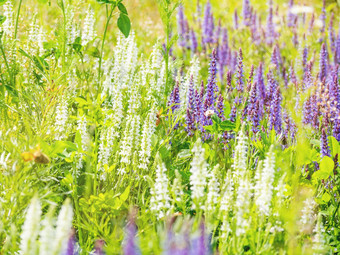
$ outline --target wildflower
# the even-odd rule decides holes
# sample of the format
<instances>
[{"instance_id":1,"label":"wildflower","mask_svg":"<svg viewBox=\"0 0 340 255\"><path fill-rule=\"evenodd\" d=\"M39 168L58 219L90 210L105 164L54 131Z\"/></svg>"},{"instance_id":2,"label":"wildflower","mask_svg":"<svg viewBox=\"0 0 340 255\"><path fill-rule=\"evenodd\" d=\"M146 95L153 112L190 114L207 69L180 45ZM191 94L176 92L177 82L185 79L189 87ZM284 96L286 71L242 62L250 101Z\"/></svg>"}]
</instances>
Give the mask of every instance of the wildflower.
<instances>
[{"instance_id":1,"label":"wildflower","mask_svg":"<svg viewBox=\"0 0 340 255\"><path fill-rule=\"evenodd\" d=\"M189 32L188 27L188 23L185 17L184 13L184 9L182 4L181 4L178 9L178 13L177 17L178 27L179 40L178 43L180 47L186 47L188 42L187 39Z\"/></svg>"},{"instance_id":2,"label":"wildflower","mask_svg":"<svg viewBox=\"0 0 340 255\"><path fill-rule=\"evenodd\" d=\"M325 130L323 127L321 135L321 153L322 157L326 156L330 157L330 148L329 148L327 135Z\"/></svg>"},{"instance_id":3,"label":"wildflower","mask_svg":"<svg viewBox=\"0 0 340 255\"><path fill-rule=\"evenodd\" d=\"M158 164L157 162L156 177L154 186L151 190L150 209L155 212L156 216L159 218L163 218L170 207L170 198L168 188L169 184L168 183L167 170L164 164L161 160L159 154L157 157Z\"/></svg>"},{"instance_id":4,"label":"wildflower","mask_svg":"<svg viewBox=\"0 0 340 255\"><path fill-rule=\"evenodd\" d=\"M321 48L320 55L320 59L319 66L320 64L319 77L320 81L323 81L327 76L327 62L328 54L327 49L325 43L323 43Z\"/></svg>"},{"instance_id":5,"label":"wildflower","mask_svg":"<svg viewBox=\"0 0 340 255\"><path fill-rule=\"evenodd\" d=\"M217 101L217 113L218 117L222 120L224 120L224 100L222 95L220 94Z\"/></svg>"},{"instance_id":6,"label":"wildflower","mask_svg":"<svg viewBox=\"0 0 340 255\"><path fill-rule=\"evenodd\" d=\"M94 255L105 255L104 249L103 249L105 244L104 240L96 240L95 242L95 246Z\"/></svg>"},{"instance_id":7,"label":"wildflower","mask_svg":"<svg viewBox=\"0 0 340 255\"><path fill-rule=\"evenodd\" d=\"M272 197L273 195L273 185L275 173L275 159L272 147L265 158L263 166L259 164L255 177L256 183L254 188L255 192L255 203L257 206L260 214L263 215L269 216Z\"/></svg>"},{"instance_id":8,"label":"wildflower","mask_svg":"<svg viewBox=\"0 0 340 255\"><path fill-rule=\"evenodd\" d=\"M196 35L193 29L191 29L190 32L191 46L191 50L193 54L197 52L198 44Z\"/></svg>"},{"instance_id":9,"label":"wildflower","mask_svg":"<svg viewBox=\"0 0 340 255\"><path fill-rule=\"evenodd\" d=\"M215 114L215 111L213 110L207 110L204 114L207 118L210 117Z\"/></svg>"},{"instance_id":10,"label":"wildflower","mask_svg":"<svg viewBox=\"0 0 340 255\"><path fill-rule=\"evenodd\" d=\"M2 25L1 31L3 31L9 38L13 37L14 33L14 15L12 2L11 0L7 0L3 6L3 16L6 18Z\"/></svg>"},{"instance_id":11,"label":"wildflower","mask_svg":"<svg viewBox=\"0 0 340 255\"><path fill-rule=\"evenodd\" d=\"M68 120L68 106L67 102L65 98L62 98L60 103L57 105L56 112L56 117L55 122L56 130L59 134L57 136L58 139L60 139L64 137L65 133L65 127Z\"/></svg>"},{"instance_id":12,"label":"wildflower","mask_svg":"<svg viewBox=\"0 0 340 255\"><path fill-rule=\"evenodd\" d=\"M94 16L94 12L92 8L88 8L87 13L86 11L86 16L84 20L84 24L82 38L82 45L85 46L91 41L95 38L96 34L94 28L95 20Z\"/></svg>"},{"instance_id":13,"label":"wildflower","mask_svg":"<svg viewBox=\"0 0 340 255\"><path fill-rule=\"evenodd\" d=\"M238 177L244 175L247 169L247 156L248 144L246 135L244 133L244 128L243 126L237 137L237 142L235 147L234 156L234 161L232 166L235 171L235 173Z\"/></svg>"},{"instance_id":14,"label":"wildflower","mask_svg":"<svg viewBox=\"0 0 340 255\"><path fill-rule=\"evenodd\" d=\"M240 47L238 57L237 73L236 74L236 79L237 87L236 87L239 93L242 93L244 90L244 83L243 79L244 75L243 66L243 57L242 50Z\"/></svg>"},{"instance_id":15,"label":"wildflower","mask_svg":"<svg viewBox=\"0 0 340 255\"><path fill-rule=\"evenodd\" d=\"M289 7L287 17L287 26L289 27L293 27L295 23L295 19L297 18L296 14L293 13L292 10L294 7L294 0L289 0L289 5L288 3Z\"/></svg>"},{"instance_id":16,"label":"wildflower","mask_svg":"<svg viewBox=\"0 0 340 255\"><path fill-rule=\"evenodd\" d=\"M238 30L238 24L239 26L238 21L238 17L237 10L234 11L234 17L233 15L234 20L233 18L234 24L235 31L236 30Z\"/></svg>"},{"instance_id":17,"label":"wildflower","mask_svg":"<svg viewBox=\"0 0 340 255\"><path fill-rule=\"evenodd\" d=\"M212 212L216 211L216 207L218 203L218 200L220 196L219 192L220 192L219 173L219 164L217 164L212 171L210 175L210 178L208 184L208 190L206 204L206 209L208 212Z\"/></svg>"},{"instance_id":18,"label":"wildflower","mask_svg":"<svg viewBox=\"0 0 340 255\"><path fill-rule=\"evenodd\" d=\"M312 238L312 246L313 254L325 254L326 250L326 249L325 230L322 221L322 217L321 213L319 213L315 227L313 230L314 235Z\"/></svg>"},{"instance_id":19,"label":"wildflower","mask_svg":"<svg viewBox=\"0 0 340 255\"><path fill-rule=\"evenodd\" d=\"M273 21L273 5L272 0L269 0L269 10L267 18L267 23L266 36L266 40L267 44L271 45L273 44L276 37L275 27Z\"/></svg>"},{"instance_id":20,"label":"wildflower","mask_svg":"<svg viewBox=\"0 0 340 255\"><path fill-rule=\"evenodd\" d=\"M191 168L190 170L191 174L190 178L191 192L191 197L193 201L193 209L202 209L204 208L203 204L205 195L205 190L207 183L208 172L207 171L207 164L205 160L205 151L203 147L200 139L197 139L192 149L193 157L191 164Z\"/></svg>"},{"instance_id":21,"label":"wildflower","mask_svg":"<svg viewBox=\"0 0 340 255\"><path fill-rule=\"evenodd\" d=\"M214 21L213 14L212 14L210 1L208 1L206 5L204 15L203 30L203 34L202 39L204 44L211 43L215 42L214 41L213 37L214 25Z\"/></svg>"},{"instance_id":22,"label":"wildflower","mask_svg":"<svg viewBox=\"0 0 340 255\"><path fill-rule=\"evenodd\" d=\"M320 19L321 23L320 33L321 32L322 34L325 30L326 24L326 12L325 7L326 3L325 5L325 0L323 0L323 3L322 12L319 19Z\"/></svg>"},{"instance_id":23,"label":"wildflower","mask_svg":"<svg viewBox=\"0 0 340 255\"><path fill-rule=\"evenodd\" d=\"M67 241L69 238L71 232L73 216L73 210L70 199L66 199L59 213L58 218L56 224L55 236L53 248L53 254L61 254L66 250L67 246Z\"/></svg>"},{"instance_id":24,"label":"wildflower","mask_svg":"<svg viewBox=\"0 0 340 255\"><path fill-rule=\"evenodd\" d=\"M20 250L21 254L25 255L32 254L36 254L37 250L37 238L39 233L40 223L41 211L41 207L39 199L35 196L31 201L27 211L25 221L22 228L20 247Z\"/></svg>"},{"instance_id":25,"label":"wildflower","mask_svg":"<svg viewBox=\"0 0 340 255\"><path fill-rule=\"evenodd\" d=\"M39 255L46 255L50 254L51 250L51 243L53 243L54 242L55 234L54 224L52 216L53 210L50 209L50 210L46 215L43 221L42 222L42 228L39 235L39 243L40 241L39 250Z\"/></svg>"},{"instance_id":26,"label":"wildflower","mask_svg":"<svg viewBox=\"0 0 340 255\"><path fill-rule=\"evenodd\" d=\"M274 97L272 100L270 108L269 125L269 129L271 130L274 128L276 132L276 134L280 134L282 130L282 121L281 102L282 99L279 87L278 86L275 92Z\"/></svg>"},{"instance_id":27,"label":"wildflower","mask_svg":"<svg viewBox=\"0 0 340 255\"><path fill-rule=\"evenodd\" d=\"M224 69L224 68L228 63L228 51L229 47L228 42L228 34L227 29L223 29L222 32L222 38L221 42L218 46L217 53L217 57L218 69L220 76L220 80L223 81Z\"/></svg>"},{"instance_id":28,"label":"wildflower","mask_svg":"<svg viewBox=\"0 0 340 255\"><path fill-rule=\"evenodd\" d=\"M199 234L199 235L197 238L193 239L191 243L191 247L190 254L194 254L201 255L210 254L210 250L209 243L207 236L205 232L205 226L203 220L200 225Z\"/></svg>"},{"instance_id":29,"label":"wildflower","mask_svg":"<svg viewBox=\"0 0 340 255\"><path fill-rule=\"evenodd\" d=\"M148 115L148 116L144 123L142 131L142 137L140 145L139 155L140 159L139 168L143 169L147 169L147 167L149 163L149 159L151 155L151 138L155 131L156 115L152 109Z\"/></svg>"},{"instance_id":30,"label":"wildflower","mask_svg":"<svg viewBox=\"0 0 340 255\"><path fill-rule=\"evenodd\" d=\"M301 211L301 217L299 221L299 225L300 224L302 228L301 230L303 231L307 230L310 224L314 224L313 223L315 220L315 215L314 211L317 205L313 198L307 198L303 203L304 205Z\"/></svg>"},{"instance_id":31,"label":"wildflower","mask_svg":"<svg viewBox=\"0 0 340 255\"><path fill-rule=\"evenodd\" d=\"M135 222L136 213L132 212L129 217L129 221L125 229L125 239L123 245L123 254L128 255L136 255L141 254L141 253L138 246L136 238L137 230L137 228Z\"/></svg>"},{"instance_id":32,"label":"wildflower","mask_svg":"<svg viewBox=\"0 0 340 255\"><path fill-rule=\"evenodd\" d=\"M183 201L183 197L184 193L183 190L184 188L182 184L182 179L181 175L177 169L175 171L175 177L173 183L171 187L172 187L172 194L173 192L175 202L181 202Z\"/></svg>"},{"instance_id":33,"label":"wildflower","mask_svg":"<svg viewBox=\"0 0 340 255\"><path fill-rule=\"evenodd\" d=\"M119 156L120 154L121 158L120 162L128 166L131 162L131 158L133 154L134 150L139 143L139 136L140 120L140 116L138 115L129 115L127 121L126 126L124 130L124 137L121 142ZM126 173L125 169L121 168L120 168L118 173L122 174Z\"/></svg>"},{"instance_id":34,"label":"wildflower","mask_svg":"<svg viewBox=\"0 0 340 255\"><path fill-rule=\"evenodd\" d=\"M251 22L251 18L252 14L250 2L249 0L243 0L243 22L245 26L250 26Z\"/></svg>"},{"instance_id":35,"label":"wildflower","mask_svg":"<svg viewBox=\"0 0 340 255\"><path fill-rule=\"evenodd\" d=\"M218 88L216 82L216 75L217 71L216 66L217 62L216 55L216 50L214 49L212 53L212 55L209 70L209 75L205 99L207 103L206 108L206 109L210 109L212 106L214 109L214 104L216 99L215 92L217 92Z\"/></svg>"},{"instance_id":36,"label":"wildflower","mask_svg":"<svg viewBox=\"0 0 340 255\"><path fill-rule=\"evenodd\" d=\"M237 197L236 198L235 208L236 212L235 211L236 227L237 225L236 232L236 236L240 236L246 233L249 223L248 219L249 209L250 204L251 192L252 187L247 174L245 174L245 175L241 177L238 184L239 184L236 190Z\"/></svg>"}]
</instances>

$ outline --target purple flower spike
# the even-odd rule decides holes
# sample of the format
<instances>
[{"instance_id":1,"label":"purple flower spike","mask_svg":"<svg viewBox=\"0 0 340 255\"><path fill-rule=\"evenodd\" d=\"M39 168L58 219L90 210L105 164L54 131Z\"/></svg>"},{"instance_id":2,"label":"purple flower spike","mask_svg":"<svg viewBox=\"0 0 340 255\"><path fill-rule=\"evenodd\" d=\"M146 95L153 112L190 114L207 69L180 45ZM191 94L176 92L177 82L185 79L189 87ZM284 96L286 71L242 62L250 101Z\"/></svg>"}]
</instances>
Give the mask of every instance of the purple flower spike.
<instances>
[{"instance_id":1,"label":"purple flower spike","mask_svg":"<svg viewBox=\"0 0 340 255\"><path fill-rule=\"evenodd\" d=\"M222 32L222 39L220 44L219 44L217 53L218 57L218 64L219 68L220 80L223 81L224 69L224 68L228 63L228 54L229 50L228 39L228 34L227 29L223 29Z\"/></svg>"},{"instance_id":2,"label":"purple flower spike","mask_svg":"<svg viewBox=\"0 0 340 255\"><path fill-rule=\"evenodd\" d=\"M255 77L255 81L257 84L258 92L257 92L261 99L261 100L265 100L266 96L266 88L264 83L263 72L263 63L261 62L257 70Z\"/></svg>"},{"instance_id":3,"label":"purple flower spike","mask_svg":"<svg viewBox=\"0 0 340 255\"><path fill-rule=\"evenodd\" d=\"M232 122L235 122L236 121L237 111L237 103L235 98L230 114L229 116L229 120Z\"/></svg>"},{"instance_id":4,"label":"purple flower spike","mask_svg":"<svg viewBox=\"0 0 340 255\"><path fill-rule=\"evenodd\" d=\"M278 44L276 44L273 51L271 59L271 61L275 66L277 71L278 70L279 72L280 68L281 62L281 57L280 50Z\"/></svg>"},{"instance_id":5,"label":"purple flower spike","mask_svg":"<svg viewBox=\"0 0 340 255\"><path fill-rule=\"evenodd\" d=\"M217 101L217 110L218 114L217 114L220 119L223 120L224 120L224 100L222 95L220 94Z\"/></svg>"},{"instance_id":6,"label":"purple flower spike","mask_svg":"<svg viewBox=\"0 0 340 255\"><path fill-rule=\"evenodd\" d=\"M205 99L207 103L206 106L208 108L204 109L206 110L210 109L214 107L215 99L216 99L215 94L217 91L218 93L218 88L216 82L216 76L217 70L216 66L217 62L216 57L216 50L214 49L212 53L212 56L209 69L209 75L207 87L206 95Z\"/></svg>"},{"instance_id":7,"label":"purple flower spike","mask_svg":"<svg viewBox=\"0 0 340 255\"><path fill-rule=\"evenodd\" d=\"M340 64L340 27L339 30L337 38L335 44L335 57L334 61L336 64Z\"/></svg>"},{"instance_id":8,"label":"purple flower spike","mask_svg":"<svg viewBox=\"0 0 340 255\"><path fill-rule=\"evenodd\" d=\"M168 106L172 106L171 107L173 113L176 109L180 108L180 101L179 86L179 82L177 82L170 96L169 103L168 101Z\"/></svg>"},{"instance_id":9,"label":"purple flower spike","mask_svg":"<svg viewBox=\"0 0 340 255\"><path fill-rule=\"evenodd\" d=\"M219 42L220 37L221 33L221 19L219 19L218 25L214 35L214 43L218 44Z\"/></svg>"},{"instance_id":10,"label":"purple flower spike","mask_svg":"<svg viewBox=\"0 0 340 255\"><path fill-rule=\"evenodd\" d=\"M270 0L269 7L269 11L267 19L267 25L266 36L266 40L267 44L272 45L274 43L276 36L275 27L273 21L273 11L272 0Z\"/></svg>"},{"instance_id":11,"label":"purple flower spike","mask_svg":"<svg viewBox=\"0 0 340 255\"><path fill-rule=\"evenodd\" d=\"M251 19L252 15L250 1L248 0L243 0L243 22L245 26L250 26L251 22Z\"/></svg>"},{"instance_id":12,"label":"purple flower spike","mask_svg":"<svg viewBox=\"0 0 340 255\"><path fill-rule=\"evenodd\" d=\"M193 84L193 77L191 76L188 93L188 102L186 114L186 125L187 123L186 131L187 131L189 136L191 136L193 135L193 131L196 129L195 124L195 116L197 111L196 104L196 99ZM197 90L196 93L197 95Z\"/></svg>"},{"instance_id":13,"label":"purple flower spike","mask_svg":"<svg viewBox=\"0 0 340 255\"><path fill-rule=\"evenodd\" d=\"M274 128L276 132L276 134L280 134L282 130L282 121L281 104L282 98L281 94L280 89L281 88L277 87L274 97L271 103L269 121L269 129L271 130Z\"/></svg>"},{"instance_id":14,"label":"purple flower spike","mask_svg":"<svg viewBox=\"0 0 340 255\"><path fill-rule=\"evenodd\" d=\"M274 79L272 71L271 71L267 74L268 86L267 84L268 88L267 89L265 102L268 107L270 107L270 105L273 99L273 95L274 95L276 90L277 90L278 85L276 80Z\"/></svg>"},{"instance_id":15,"label":"purple flower spike","mask_svg":"<svg viewBox=\"0 0 340 255\"><path fill-rule=\"evenodd\" d=\"M330 148L329 148L327 135L325 130L323 127L321 137L321 153L322 157L326 156L330 157Z\"/></svg>"},{"instance_id":16,"label":"purple flower spike","mask_svg":"<svg viewBox=\"0 0 340 255\"><path fill-rule=\"evenodd\" d=\"M295 22L295 21L297 17L296 15L291 12L291 10L294 5L294 0L290 0L289 3L289 8L287 18L287 26L290 27L294 27L296 23Z\"/></svg>"},{"instance_id":17,"label":"purple flower spike","mask_svg":"<svg viewBox=\"0 0 340 255\"><path fill-rule=\"evenodd\" d=\"M312 33L313 29L314 29L315 15L313 12L309 25L309 30L308 28L309 33Z\"/></svg>"},{"instance_id":18,"label":"purple flower spike","mask_svg":"<svg viewBox=\"0 0 340 255\"><path fill-rule=\"evenodd\" d=\"M228 92L232 90L233 89L232 86L232 72L230 69L227 73L227 78L226 87Z\"/></svg>"},{"instance_id":19,"label":"purple flower spike","mask_svg":"<svg viewBox=\"0 0 340 255\"><path fill-rule=\"evenodd\" d=\"M320 61L319 65L320 65L319 75L320 81L323 81L327 76L327 64L328 54L327 49L325 43L323 43L322 46L320 53Z\"/></svg>"},{"instance_id":20,"label":"purple flower spike","mask_svg":"<svg viewBox=\"0 0 340 255\"><path fill-rule=\"evenodd\" d=\"M197 50L198 44L196 35L193 29L191 29L190 32L191 46L191 50L193 54L197 52Z\"/></svg>"},{"instance_id":21,"label":"purple flower spike","mask_svg":"<svg viewBox=\"0 0 340 255\"><path fill-rule=\"evenodd\" d=\"M205 44L210 43L214 43L214 20L212 12L211 7L210 1L208 1L205 8L204 18L203 27L203 43Z\"/></svg>"},{"instance_id":22,"label":"purple flower spike","mask_svg":"<svg viewBox=\"0 0 340 255\"><path fill-rule=\"evenodd\" d=\"M336 141L340 142L340 118L337 116L334 120L333 131L333 136L338 140Z\"/></svg>"},{"instance_id":23,"label":"purple flower spike","mask_svg":"<svg viewBox=\"0 0 340 255\"><path fill-rule=\"evenodd\" d=\"M135 218L137 213L137 209L133 209L129 217L129 221L125 229L125 239L123 243L123 254L126 255L140 255L141 253L137 243L136 237L137 233L137 228L135 222Z\"/></svg>"},{"instance_id":24,"label":"purple flower spike","mask_svg":"<svg viewBox=\"0 0 340 255\"><path fill-rule=\"evenodd\" d=\"M333 24L334 20L334 14L333 12L329 23L328 29L329 33L329 37L331 49L334 54L335 51L335 46L336 48L335 43L336 41L335 36Z\"/></svg>"},{"instance_id":25,"label":"purple flower spike","mask_svg":"<svg viewBox=\"0 0 340 255\"><path fill-rule=\"evenodd\" d=\"M236 76L237 81L236 82L237 87L236 87L239 92L239 93L243 93L244 89L244 83L243 76L244 78L243 61L243 57L242 50L240 47L238 57L237 71Z\"/></svg>"},{"instance_id":26,"label":"purple flower spike","mask_svg":"<svg viewBox=\"0 0 340 255\"><path fill-rule=\"evenodd\" d=\"M238 22L238 17L237 10L235 10L234 15L234 26L235 30L238 30L239 25Z\"/></svg>"},{"instance_id":27,"label":"purple flower spike","mask_svg":"<svg viewBox=\"0 0 340 255\"><path fill-rule=\"evenodd\" d=\"M320 33L321 31L322 33L325 32L326 24L326 15L325 4L325 0L323 0L323 3L322 12L320 16L320 19L322 23L322 25L320 29Z\"/></svg>"},{"instance_id":28,"label":"purple flower spike","mask_svg":"<svg viewBox=\"0 0 340 255\"><path fill-rule=\"evenodd\" d=\"M185 17L184 13L184 9L182 5L180 5L178 9L178 14L177 18L178 24L178 30L179 38L178 43L180 47L186 47L187 45L187 39L189 31L188 28L188 24Z\"/></svg>"},{"instance_id":29,"label":"purple flower spike","mask_svg":"<svg viewBox=\"0 0 340 255\"><path fill-rule=\"evenodd\" d=\"M105 244L104 240L97 240L95 243L95 248L94 255L105 255L105 253L103 249Z\"/></svg>"},{"instance_id":30,"label":"purple flower spike","mask_svg":"<svg viewBox=\"0 0 340 255\"><path fill-rule=\"evenodd\" d=\"M76 246L76 242L74 230L73 231L73 232L69 239L67 246L67 248L64 254L65 255L78 255L78 251Z\"/></svg>"},{"instance_id":31,"label":"purple flower spike","mask_svg":"<svg viewBox=\"0 0 340 255\"><path fill-rule=\"evenodd\" d=\"M197 238L192 240L190 255L205 255L210 254L210 249L207 236L206 236L204 223L202 222L200 226L200 236Z\"/></svg>"},{"instance_id":32,"label":"purple flower spike","mask_svg":"<svg viewBox=\"0 0 340 255\"><path fill-rule=\"evenodd\" d=\"M257 91L258 91L256 82L254 82L251 89L250 96L248 102L247 110L248 120L252 122L252 129L254 133L257 133L259 130L259 123L261 114L260 113L260 101L257 97Z\"/></svg>"}]
</instances>

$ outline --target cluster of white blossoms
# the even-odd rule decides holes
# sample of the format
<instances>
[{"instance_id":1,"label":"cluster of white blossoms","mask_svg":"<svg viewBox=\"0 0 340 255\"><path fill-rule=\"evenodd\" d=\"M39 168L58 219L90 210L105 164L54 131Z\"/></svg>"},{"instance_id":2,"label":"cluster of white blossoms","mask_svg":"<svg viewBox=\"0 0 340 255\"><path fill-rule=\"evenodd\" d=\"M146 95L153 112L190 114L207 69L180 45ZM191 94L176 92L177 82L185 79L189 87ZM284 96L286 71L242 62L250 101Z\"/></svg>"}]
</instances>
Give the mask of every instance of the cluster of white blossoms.
<instances>
[{"instance_id":1,"label":"cluster of white blossoms","mask_svg":"<svg viewBox=\"0 0 340 255\"><path fill-rule=\"evenodd\" d=\"M159 159L159 154L158 157L158 163L156 171L156 177L154 185L151 189L150 210L155 212L156 216L159 218L163 218L170 207L169 185L169 183L167 175L167 170L163 162Z\"/></svg>"},{"instance_id":2,"label":"cluster of white blossoms","mask_svg":"<svg viewBox=\"0 0 340 255\"><path fill-rule=\"evenodd\" d=\"M207 164L205 158L205 150L202 146L201 139L197 139L192 149L193 157L190 170L191 174L190 178L191 192L191 197L193 201L193 208L198 209L204 209L205 194L205 190L207 185L207 181L208 173Z\"/></svg>"},{"instance_id":3,"label":"cluster of white blossoms","mask_svg":"<svg viewBox=\"0 0 340 255\"><path fill-rule=\"evenodd\" d=\"M85 46L95 38L96 34L94 27L95 23L94 11L93 10L91 7L89 7L86 13L86 15L84 21L83 29L82 34L82 45Z\"/></svg>"},{"instance_id":4,"label":"cluster of white blossoms","mask_svg":"<svg viewBox=\"0 0 340 255\"><path fill-rule=\"evenodd\" d=\"M7 37L12 38L14 35L14 18L13 5L11 0L9 0L5 2L3 6L3 16L5 17L5 21L3 23L1 27L1 31L4 32Z\"/></svg>"},{"instance_id":5,"label":"cluster of white blossoms","mask_svg":"<svg viewBox=\"0 0 340 255\"><path fill-rule=\"evenodd\" d=\"M44 255L53 254L64 254L71 232L73 216L73 210L69 199L66 200L60 210L59 215L56 221L53 217L53 210L50 210L41 222L41 216L42 212L40 202L38 198L34 197L31 201L26 214L26 218L22 229L20 246L20 250L19 254L25 255L36 254Z\"/></svg>"},{"instance_id":6,"label":"cluster of white blossoms","mask_svg":"<svg viewBox=\"0 0 340 255\"><path fill-rule=\"evenodd\" d=\"M264 164L259 164L259 166L256 173L255 178L256 183L254 188L255 198L255 202L257 206L260 213L264 215L269 216L274 186L273 185L275 174L275 159L274 154L271 148L267 155L266 159L264 160Z\"/></svg>"}]
</instances>

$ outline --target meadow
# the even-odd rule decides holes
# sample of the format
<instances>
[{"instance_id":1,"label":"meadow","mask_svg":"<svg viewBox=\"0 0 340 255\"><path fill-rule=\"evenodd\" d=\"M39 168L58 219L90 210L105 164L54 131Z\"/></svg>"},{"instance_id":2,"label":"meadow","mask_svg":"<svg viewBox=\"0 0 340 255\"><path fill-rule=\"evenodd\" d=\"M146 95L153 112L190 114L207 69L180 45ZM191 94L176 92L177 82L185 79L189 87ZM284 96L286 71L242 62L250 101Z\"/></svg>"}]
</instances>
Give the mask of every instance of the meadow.
<instances>
[{"instance_id":1,"label":"meadow","mask_svg":"<svg viewBox=\"0 0 340 255\"><path fill-rule=\"evenodd\" d=\"M338 254L340 247L339 183L340 123L340 34L339 1L267 0L224 0L0 0L0 254L41 255L123 254L127 255L152 254L187 255L230 254Z\"/></svg>"}]
</instances>

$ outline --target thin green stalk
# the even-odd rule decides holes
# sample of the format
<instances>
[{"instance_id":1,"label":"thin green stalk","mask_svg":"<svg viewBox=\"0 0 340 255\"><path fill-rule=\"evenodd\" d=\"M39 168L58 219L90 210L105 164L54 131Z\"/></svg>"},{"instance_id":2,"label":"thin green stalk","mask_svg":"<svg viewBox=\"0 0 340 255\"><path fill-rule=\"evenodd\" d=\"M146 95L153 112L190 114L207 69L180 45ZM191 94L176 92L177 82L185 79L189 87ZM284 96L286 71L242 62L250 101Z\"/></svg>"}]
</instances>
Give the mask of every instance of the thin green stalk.
<instances>
[{"instance_id":1,"label":"thin green stalk","mask_svg":"<svg viewBox=\"0 0 340 255\"><path fill-rule=\"evenodd\" d=\"M17 34L18 28L19 18L22 2L22 0L19 1L19 2L17 14L16 19L15 30L14 39L17 39Z\"/></svg>"}]
</instances>

